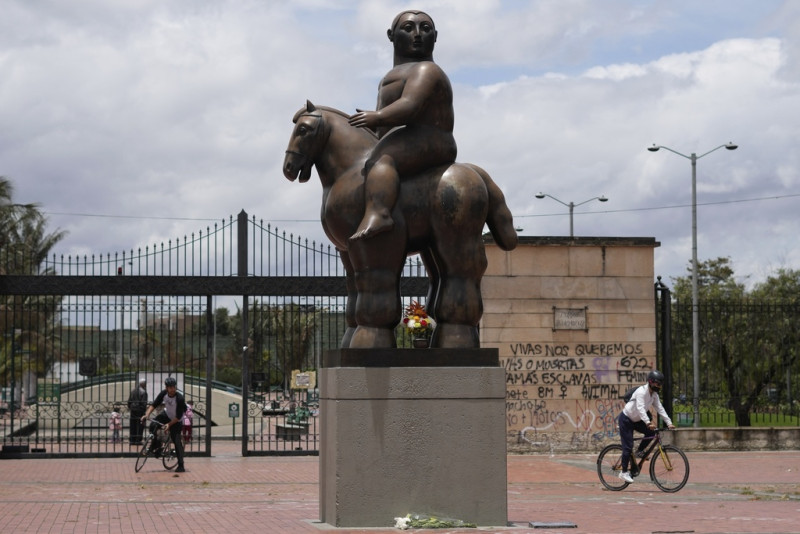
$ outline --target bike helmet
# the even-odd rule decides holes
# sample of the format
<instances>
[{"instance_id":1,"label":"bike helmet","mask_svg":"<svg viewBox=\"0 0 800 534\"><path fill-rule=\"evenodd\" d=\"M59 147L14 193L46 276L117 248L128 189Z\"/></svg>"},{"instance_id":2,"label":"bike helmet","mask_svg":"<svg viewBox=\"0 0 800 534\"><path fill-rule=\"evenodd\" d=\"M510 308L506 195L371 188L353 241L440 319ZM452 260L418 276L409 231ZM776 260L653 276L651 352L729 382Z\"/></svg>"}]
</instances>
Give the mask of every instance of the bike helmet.
<instances>
[{"instance_id":1,"label":"bike helmet","mask_svg":"<svg viewBox=\"0 0 800 534\"><path fill-rule=\"evenodd\" d=\"M167 377L164 382L165 386L177 386L177 382L175 378L173 377Z\"/></svg>"},{"instance_id":2,"label":"bike helmet","mask_svg":"<svg viewBox=\"0 0 800 534\"><path fill-rule=\"evenodd\" d=\"M648 374L647 381L651 389L656 393L660 392L662 384L663 384L665 379L664 374L657 370L653 370Z\"/></svg>"}]
</instances>

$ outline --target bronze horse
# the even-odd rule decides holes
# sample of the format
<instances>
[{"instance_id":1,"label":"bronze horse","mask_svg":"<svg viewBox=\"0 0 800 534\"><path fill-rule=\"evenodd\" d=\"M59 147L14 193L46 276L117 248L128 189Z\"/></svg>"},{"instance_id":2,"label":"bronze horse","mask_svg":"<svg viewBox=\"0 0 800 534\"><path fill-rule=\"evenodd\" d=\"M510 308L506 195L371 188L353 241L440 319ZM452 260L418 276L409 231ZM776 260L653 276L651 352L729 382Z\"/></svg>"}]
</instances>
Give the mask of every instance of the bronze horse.
<instances>
[{"instance_id":1,"label":"bronze horse","mask_svg":"<svg viewBox=\"0 0 800 534\"><path fill-rule=\"evenodd\" d=\"M414 176L403 177L397 204L392 214L395 224L391 230L360 240L350 240L362 219L365 208L363 167L378 138L369 130L348 125L348 115L332 108L318 106L308 103L293 116L294 127L285 156L283 171L288 180L307 182L315 165L323 188L321 219L325 233L338 250L345 269L348 298L346 316L348 325L341 344L341 348L390 348L396 346L394 329L400 321L402 312L399 285L400 275L408 254L419 253L431 279L426 308L437 324L431 340L431 348L479 348L478 326L483 310L480 283L487 264L482 234L485 223L498 245L505 250L512 250L518 242L510 212L500 189L483 169L471 164L455 163L434 168Z\"/></svg>"}]
</instances>

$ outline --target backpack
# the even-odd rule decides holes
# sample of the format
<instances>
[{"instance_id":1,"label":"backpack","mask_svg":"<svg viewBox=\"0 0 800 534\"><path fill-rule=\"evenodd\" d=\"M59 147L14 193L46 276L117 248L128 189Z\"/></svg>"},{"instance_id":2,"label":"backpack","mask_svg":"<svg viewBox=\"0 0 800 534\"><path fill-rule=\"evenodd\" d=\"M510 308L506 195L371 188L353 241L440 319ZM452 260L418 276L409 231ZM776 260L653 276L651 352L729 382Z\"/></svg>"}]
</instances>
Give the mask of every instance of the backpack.
<instances>
[{"instance_id":1,"label":"backpack","mask_svg":"<svg viewBox=\"0 0 800 534\"><path fill-rule=\"evenodd\" d=\"M630 401L634 393L640 386L634 386L627 390L623 396L623 400L627 403Z\"/></svg>"}]
</instances>

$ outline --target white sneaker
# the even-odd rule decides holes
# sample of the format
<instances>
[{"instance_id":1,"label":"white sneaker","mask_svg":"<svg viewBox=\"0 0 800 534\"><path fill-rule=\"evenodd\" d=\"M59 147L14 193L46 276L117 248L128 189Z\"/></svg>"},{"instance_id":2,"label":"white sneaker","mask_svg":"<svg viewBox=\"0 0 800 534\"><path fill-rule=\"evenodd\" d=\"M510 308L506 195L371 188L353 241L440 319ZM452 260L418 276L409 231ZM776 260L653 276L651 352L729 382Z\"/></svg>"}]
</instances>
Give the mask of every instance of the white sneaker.
<instances>
[{"instance_id":1,"label":"white sneaker","mask_svg":"<svg viewBox=\"0 0 800 534\"><path fill-rule=\"evenodd\" d=\"M628 483L633 483L634 481L629 472L620 472L617 477Z\"/></svg>"}]
</instances>

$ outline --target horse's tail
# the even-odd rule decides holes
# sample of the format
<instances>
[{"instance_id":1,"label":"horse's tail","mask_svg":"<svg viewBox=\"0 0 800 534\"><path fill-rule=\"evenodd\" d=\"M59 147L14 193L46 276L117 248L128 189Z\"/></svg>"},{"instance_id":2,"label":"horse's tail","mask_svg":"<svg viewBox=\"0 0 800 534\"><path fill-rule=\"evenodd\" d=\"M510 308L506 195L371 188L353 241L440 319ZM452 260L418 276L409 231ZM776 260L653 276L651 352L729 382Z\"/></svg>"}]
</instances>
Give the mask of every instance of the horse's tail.
<instances>
[{"instance_id":1,"label":"horse's tail","mask_svg":"<svg viewBox=\"0 0 800 534\"><path fill-rule=\"evenodd\" d=\"M513 217L507 205L503 194L501 190L485 170L473 164L466 164L481 176L487 188L489 199L489 206L487 218L487 224L491 234L496 243L504 250L508 251L512 250L517 246L518 240L518 236L513 224Z\"/></svg>"}]
</instances>

